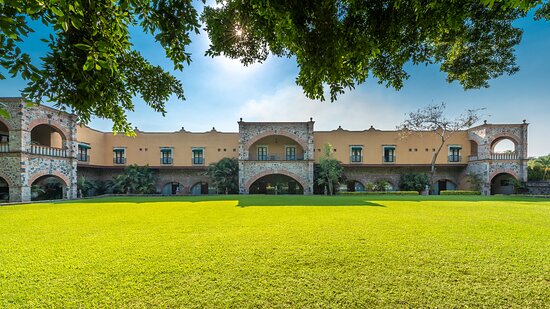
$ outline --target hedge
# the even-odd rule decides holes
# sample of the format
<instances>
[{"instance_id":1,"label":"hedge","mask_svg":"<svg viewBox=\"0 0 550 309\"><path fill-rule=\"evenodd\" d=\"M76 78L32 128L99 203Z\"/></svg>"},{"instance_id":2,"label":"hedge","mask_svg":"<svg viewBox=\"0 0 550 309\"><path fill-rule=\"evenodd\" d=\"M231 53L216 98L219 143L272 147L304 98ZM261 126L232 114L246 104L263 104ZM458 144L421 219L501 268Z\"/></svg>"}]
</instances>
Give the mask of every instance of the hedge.
<instances>
[{"instance_id":1,"label":"hedge","mask_svg":"<svg viewBox=\"0 0 550 309\"><path fill-rule=\"evenodd\" d=\"M361 191L359 192L339 192L336 194L341 195L419 195L419 192L415 191Z\"/></svg>"},{"instance_id":2,"label":"hedge","mask_svg":"<svg viewBox=\"0 0 550 309\"><path fill-rule=\"evenodd\" d=\"M441 192L440 190L440 195L480 195L481 193L480 191L476 191L458 190L442 190Z\"/></svg>"}]
</instances>

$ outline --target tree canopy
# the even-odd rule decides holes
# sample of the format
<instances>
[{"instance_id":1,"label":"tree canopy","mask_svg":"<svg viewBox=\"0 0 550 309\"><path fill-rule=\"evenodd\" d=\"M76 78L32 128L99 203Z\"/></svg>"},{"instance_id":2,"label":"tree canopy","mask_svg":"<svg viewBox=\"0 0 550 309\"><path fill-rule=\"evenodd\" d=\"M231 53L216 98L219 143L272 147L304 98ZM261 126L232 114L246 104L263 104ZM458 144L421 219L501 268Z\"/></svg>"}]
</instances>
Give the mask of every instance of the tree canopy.
<instances>
[{"instance_id":1,"label":"tree canopy","mask_svg":"<svg viewBox=\"0 0 550 309\"><path fill-rule=\"evenodd\" d=\"M335 187L339 182L342 177L343 173L343 167L341 166L341 162L336 159L332 156L333 148L331 144L327 143L324 147L323 155L319 158L319 167L318 176L316 180L317 184L321 186L325 186L326 189L328 189L328 194L332 196L335 192Z\"/></svg>"},{"instance_id":2,"label":"tree canopy","mask_svg":"<svg viewBox=\"0 0 550 309\"><path fill-rule=\"evenodd\" d=\"M536 10L536 18L549 19L550 3L542 0L423 1L383 0L372 1L360 0L274 1L252 0L248 1L220 0L216 6L206 6L201 18L212 41L206 55L238 58L245 64L265 60L269 54L295 58L300 69L296 82L309 98L324 100L326 86L333 101L338 95L373 77L385 85L400 89L409 76L404 67L406 63L421 64L438 63L449 81L458 81L465 89L487 87L489 80L504 74L514 74L518 69L513 48L520 42L522 31L512 24L531 10ZM132 132L125 113L134 109L132 98L139 95L156 111L165 113L165 103L172 94L183 100L183 85L163 68L153 65L131 46L129 27L139 26L162 46L178 71L192 60L186 48L191 42L191 34L200 32L199 14L191 0L27 0L1 0L0 5L0 64L13 76L19 74L29 82L22 95L32 102L53 101L58 107L75 112L84 124L93 116L110 119L114 122L113 131ZM27 50L21 50L21 42L27 40L38 20L53 33L43 40L48 44L47 53L42 57L39 66L35 66Z\"/></svg>"},{"instance_id":3,"label":"tree canopy","mask_svg":"<svg viewBox=\"0 0 550 309\"><path fill-rule=\"evenodd\" d=\"M457 81L466 89L487 87L490 79L506 74L514 74L518 69L513 49L521 40L522 31L513 25L514 21L524 16L530 9L537 9L537 18L548 18L550 9L547 1L498 1L492 0L472 1L334 0L323 0L313 1L291 0L282 2L257 0L245 1L219 1L220 7L207 7L202 16L212 43L206 54L214 56L221 55L240 59L245 64L265 60L270 53L278 56L295 57L300 69L296 82L302 87L309 98L324 100L326 84L332 101L337 95L362 83L369 77L373 77L383 84L399 89L410 75L403 69L406 63L421 64L439 63L449 82Z\"/></svg>"},{"instance_id":4,"label":"tree canopy","mask_svg":"<svg viewBox=\"0 0 550 309\"><path fill-rule=\"evenodd\" d=\"M237 194L239 189L238 178L238 160L235 158L228 158L226 157L215 163L211 163L207 168L207 172L206 173L211 179L217 187L218 193L231 194Z\"/></svg>"},{"instance_id":5,"label":"tree canopy","mask_svg":"<svg viewBox=\"0 0 550 309\"><path fill-rule=\"evenodd\" d=\"M166 56L173 61L174 69L183 70L183 63L190 63L190 54L184 49L191 42L190 33L199 31L198 13L190 0L157 0L153 1L143 0L80 0L68 1L62 0L30 1L4 0L0 2L0 64L14 76L20 73L23 78L29 81L28 85L23 91L23 96L32 102L53 101L59 108L72 110L84 124L94 115L114 121L114 131L133 132L124 113L134 108L133 97L139 95L157 112L165 113L165 103L171 94L183 99L183 87L180 81L160 67L152 65L137 51L133 49L130 40L129 26L138 25L146 32L154 36L166 52ZM34 31L30 21L39 21L54 32L42 40L48 44L49 51L41 59L41 67L34 66L29 54L22 50L19 43L27 39L30 32ZM6 78L0 74L0 79Z\"/></svg>"}]
</instances>

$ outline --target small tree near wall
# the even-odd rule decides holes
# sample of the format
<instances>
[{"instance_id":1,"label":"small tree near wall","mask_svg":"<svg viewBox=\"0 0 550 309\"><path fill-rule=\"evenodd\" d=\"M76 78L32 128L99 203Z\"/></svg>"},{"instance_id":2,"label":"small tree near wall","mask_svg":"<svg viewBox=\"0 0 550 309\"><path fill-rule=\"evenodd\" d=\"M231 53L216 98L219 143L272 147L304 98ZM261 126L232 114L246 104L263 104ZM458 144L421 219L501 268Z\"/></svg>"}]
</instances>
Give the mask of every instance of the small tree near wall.
<instances>
[{"instance_id":1,"label":"small tree near wall","mask_svg":"<svg viewBox=\"0 0 550 309\"><path fill-rule=\"evenodd\" d=\"M331 144L328 143L324 145L324 153L321 157L319 163L319 173L318 177L316 181L318 185L327 187L329 195L333 195L335 186L339 183L343 173L343 167L341 166L341 162L334 158L332 156L333 149Z\"/></svg>"},{"instance_id":2,"label":"small tree near wall","mask_svg":"<svg viewBox=\"0 0 550 309\"><path fill-rule=\"evenodd\" d=\"M479 121L480 117L480 112L485 108L469 109L455 118L448 118L444 115L446 103L429 105L414 112L409 113L406 120L400 124L397 128L402 131L402 137L405 138L415 131L418 131L422 133L436 135L439 140L439 144L434 153L431 161L430 178L430 187L433 186L436 170L436 161L443 147L446 143L456 132L467 129Z\"/></svg>"}]
</instances>

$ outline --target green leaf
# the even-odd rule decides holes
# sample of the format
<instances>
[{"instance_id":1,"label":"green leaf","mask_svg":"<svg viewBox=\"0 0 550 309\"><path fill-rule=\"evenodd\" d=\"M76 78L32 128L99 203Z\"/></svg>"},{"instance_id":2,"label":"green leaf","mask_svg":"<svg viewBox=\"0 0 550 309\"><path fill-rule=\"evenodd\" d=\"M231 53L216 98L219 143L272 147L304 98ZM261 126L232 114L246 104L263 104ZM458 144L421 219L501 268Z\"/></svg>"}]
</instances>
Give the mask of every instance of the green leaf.
<instances>
[{"instance_id":1,"label":"green leaf","mask_svg":"<svg viewBox=\"0 0 550 309\"><path fill-rule=\"evenodd\" d=\"M74 44L74 46L82 50L91 50L91 46L86 44L80 43L76 43L78 44Z\"/></svg>"},{"instance_id":2,"label":"green leaf","mask_svg":"<svg viewBox=\"0 0 550 309\"><path fill-rule=\"evenodd\" d=\"M64 15L64 13L56 7L55 6L51 6L50 9L55 15L59 17L63 17Z\"/></svg>"}]
</instances>

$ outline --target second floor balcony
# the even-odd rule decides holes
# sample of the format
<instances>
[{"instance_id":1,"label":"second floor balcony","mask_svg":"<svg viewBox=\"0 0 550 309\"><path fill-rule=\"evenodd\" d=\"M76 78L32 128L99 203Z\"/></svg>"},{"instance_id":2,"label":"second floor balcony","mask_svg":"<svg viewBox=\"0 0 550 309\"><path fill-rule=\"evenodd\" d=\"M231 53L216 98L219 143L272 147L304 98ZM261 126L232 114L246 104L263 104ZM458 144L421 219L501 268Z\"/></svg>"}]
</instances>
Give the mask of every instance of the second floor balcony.
<instances>
[{"instance_id":1,"label":"second floor balcony","mask_svg":"<svg viewBox=\"0 0 550 309\"><path fill-rule=\"evenodd\" d=\"M77 160L80 162L89 163L90 157L88 154L84 153L78 153L77 156Z\"/></svg>"},{"instance_id":2,"label":"second floor balcony","mask_svg":"<svg viewBox=\"0 0 550 309\"><path fill-rule=\"evenodd\" d=\"M195 157L193 158L192 159L192 164L195 165L204 165L204 158L202 157Z\"/></svg>"},{"instance_id":3,"label":"second floor balcony","mask_svg":"<svg viewBox=\"0 0 550 309\"><path fill-rule=\"evenodd\" d=\"M126 158L124 157L116 157L113 159L113 163L116 164L121 165L126 163Z\"/></svg>"},{"instance_id":4,"label":"second floor balcony","mask_svg":"<svg viewBox=\"0 0 550 309\"><path fill-rule=\"evenodd\" d=\"M31 145L30 149L30 153L33 154L48 156L57 157L67 157L67 150L65 149L58 148L39 145Z\"/></svg>"},{"instance_id":5,"label":"second floor balcony","mask_svg":"<svg viewBox=\"0 0 550 309\"><path fill-rule=\"evenodd\" d=\"M303 161L304 159L303 155L301 156L294 155L290 155L278 153L269 153L271 154L263 155L258 155L254 158L248 159L253 161L255 160L260 161Z\"/></svg>"},{"instance_id":6,"label":"second floor balcony","mask_svg":"<svg viewBox=\"0 0 550 309\"><path fill-rule=\"evenodd\" d=\"M461 162L462 158L460 155L449 155L448 158L448 162Z\"/></svg>"}]
</instances>

